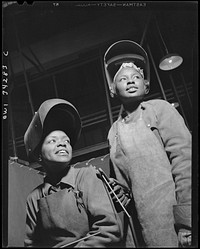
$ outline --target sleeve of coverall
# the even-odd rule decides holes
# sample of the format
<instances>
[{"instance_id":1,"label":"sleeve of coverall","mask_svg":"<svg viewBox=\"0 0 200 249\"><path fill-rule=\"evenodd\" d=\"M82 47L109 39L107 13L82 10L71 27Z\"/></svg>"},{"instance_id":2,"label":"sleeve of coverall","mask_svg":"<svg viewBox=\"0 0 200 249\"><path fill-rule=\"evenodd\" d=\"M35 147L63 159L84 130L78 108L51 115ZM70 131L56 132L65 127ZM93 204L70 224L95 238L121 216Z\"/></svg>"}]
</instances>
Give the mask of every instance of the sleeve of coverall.
<instances>
[{"instance_id":1,"label":"sleeve of coverall","mask_svg":"<svg viewBox=\"0 0 200 249\"><path fill-rule=\"evenodd\" d=\"M182 117L176 109L169 103L165 101L161 101L161 102L156 109L158 121L159 131L164 143L165 149L168 155L170 162L172 166L172 173L175 183L175 187L177 203L174 207L175 222L184 225L191 227L191 170L191 136L190 132L186 126L184 121Z\"/></svg>"},{"instance_id":2,"label":"sleeve of coverall","mask_svg":"<svg viewBox=\"0 0 200 249\"><path fill-rule=\"evenodd\" d=\"M78 243L75 247L85 247L89 248L98 247L111 247L116 245L119 243L122 236L122 232L120 220L115 210L112 202L103 184L102 180L97 177L96 170L93 166L89 166L84 172L82 176L80 185L82 189L83 193L83 200L89 215L90 231L86 236L94 233L100 230L100 234L94 236L89 238L84 241Z\"/></svg>"},{"instance_id":3,"label":"sleeve of coverall","mask_svg":"<svg viewBox=\"0 0 200 249\"><path fill-rule=\"evenodd\" d=\"M37 216L38 209L37 204L37 198L34 198L35 193L31 193L28 197L27 199L26 206L26 222L25 233L24 246L27 247L34 247L34 244L38 238L38 236L36 236L36 232Z\"/></svg>"}]
</instances>

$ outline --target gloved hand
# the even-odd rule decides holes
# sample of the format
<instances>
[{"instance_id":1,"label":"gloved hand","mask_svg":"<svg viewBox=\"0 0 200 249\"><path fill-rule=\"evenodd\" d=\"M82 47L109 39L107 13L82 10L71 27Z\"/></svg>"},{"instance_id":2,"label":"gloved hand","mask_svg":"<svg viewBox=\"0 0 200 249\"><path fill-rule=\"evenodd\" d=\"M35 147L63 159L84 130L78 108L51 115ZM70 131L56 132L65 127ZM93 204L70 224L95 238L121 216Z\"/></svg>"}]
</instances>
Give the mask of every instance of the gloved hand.
<instances>
[{"instance_id":1,"label":"gloved hand","mask_svg":"<svg viewBox=\"0 0 200 249\"><path fill-rule=\"evenodd\" d=\"M131 191L124 185L120 183L120 182L113 178L108 178L107 176L101 168L98 168L96 172L98 177L103 180L103 181L106 185L110 195L112 199L115 206L117 212L120 212L125 210L121 207L123 206L125 208L127 207L132 198Z\"/></svg>"},{"instance_id":2,"label":"gloved hand","mask_svg":"<svg viewBox=\"0 0 200 249\"><path fill-rule=\"evenodd\" d=\"M181 228L178 232L178 239L180 246L180 247L184 247L185 248L191 246L191 238L192 234L191 236L191 231L186 229Z\"/></svg>"},{"instance_id":3,"label":"gloved hand","mask_svg":"<svg viewBox=\"0 0 200 249\"><path fill-rule=\"evenodd\" d=\"M121 212L123 209L119 203L119 199L121 203L125 208L126 208L131 200L132 197L131 192L128 188L115 179L113 178L109 178L109 184L111 187L113 189L114 193L112 192L109 188L109 192L112 199L114 203L115 207L117 211L117 212ZM115 193L116 195L116 196L114 194ZM115 197L117 196L117 198Z\"/></svg>"}]
</instances>

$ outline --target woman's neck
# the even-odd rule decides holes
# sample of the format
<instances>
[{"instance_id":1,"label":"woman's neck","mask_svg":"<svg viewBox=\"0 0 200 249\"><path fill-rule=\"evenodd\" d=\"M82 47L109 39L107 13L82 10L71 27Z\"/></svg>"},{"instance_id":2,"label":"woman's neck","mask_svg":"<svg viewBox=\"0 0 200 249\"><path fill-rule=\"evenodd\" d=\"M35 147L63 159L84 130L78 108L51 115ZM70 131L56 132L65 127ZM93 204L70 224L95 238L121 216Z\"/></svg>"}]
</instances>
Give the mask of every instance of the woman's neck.
<instances>
[{"instance_id":1,"label":"woman's neck","mask_svg":"<svg viewBox=\"0 0 200 249\"><path fill-rule=\"evenodd\" d=\"M60 182L62 178L66 175L67 175L68 171L69 171L70 167L67 168L59 172L55 172L47 171L47 177L52 184L53 185L55 185Z\"/></svg>"},{"instance_id":2,"label":"woman's neck","mask_svg":"<svg viewBox=\"0 0 200 249\"><path fill-rule=\"evenodd\" d=\"M142 101L135 101L137 102L123 103L123 107L125 111L128 115L132 113L137 110L141 102Z\"/></svg>"}]
</instances>

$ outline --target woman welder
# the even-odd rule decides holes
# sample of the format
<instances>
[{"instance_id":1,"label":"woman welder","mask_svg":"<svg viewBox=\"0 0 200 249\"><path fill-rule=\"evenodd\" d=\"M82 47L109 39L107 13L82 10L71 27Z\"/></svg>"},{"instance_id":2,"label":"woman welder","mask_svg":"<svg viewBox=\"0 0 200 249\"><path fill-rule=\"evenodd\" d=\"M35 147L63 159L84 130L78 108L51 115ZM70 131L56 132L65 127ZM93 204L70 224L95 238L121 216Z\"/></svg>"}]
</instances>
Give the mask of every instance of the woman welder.
<instances>
[{"instance_id":1,"label":"woman welder","mask_svg":"<svg viewBox=\"0 0 200 249\"><path fill-rule=\"evenodd\" d=\"M115 247L119 244L121 236L121 224L112 202L101 180L97 176L95 168L91 166L80 168L71 167L70 162L72 158L72 148L78 140L81 130L81 122L79 114L75 107L66 100L58 99L49 99L42 103L38 110L35 114L24 136L24 141L28 156L33 160L38 161L43 167L46 172L46 176L43 183L32 191L28 196L26 210L27 214L25 239L24 242L26 247L63 247L67 246L74 247Z\"/></svg>"},{"instance_id":2,"label":"woman welder","mask_svg":"<svg viewBox=\"0 0 200 249\"><path fill-rule=\"evenodd\" d=\"M109 47L104 55L104 65L105 73L111 96L118 98L122 106L121 112L118 118L112 125L108 133L108 137L110 148L111 170L112 176L132 190L133 200L129 205L129 210L136 228L139 247L187 247L191 245L192 229L191 207L192 197L191 185L192 161L192 139L191 134L186 125L183 118L178 111L167 101L160 99L145 99L150 89L150 65L147 53L140 45L133 41L129 40L121 40L114 43ZM127 237L127 241L130 247L135 247L136 243Z\"/></svg>"}]
</instances>

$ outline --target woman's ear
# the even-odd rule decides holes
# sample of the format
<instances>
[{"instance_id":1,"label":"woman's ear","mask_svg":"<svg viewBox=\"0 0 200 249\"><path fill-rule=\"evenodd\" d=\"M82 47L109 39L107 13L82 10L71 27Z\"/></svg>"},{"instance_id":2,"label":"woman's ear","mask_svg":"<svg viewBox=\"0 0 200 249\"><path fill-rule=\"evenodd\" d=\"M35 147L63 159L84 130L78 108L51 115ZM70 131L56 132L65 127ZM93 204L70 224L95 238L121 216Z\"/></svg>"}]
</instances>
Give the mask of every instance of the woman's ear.
<instances>
[{"instance_id":1,"label":"woman's ear","mask_svg":"<svg viewBox=\"0 0 200 249\"><path fill-rule=\"evenodd\" d=\"M145 92L145 94L148 94L150 90L150 82L148 80L144 80Z\"/></svg>"},{"instance_id":2,"label":"woman's ear","mask_svg":"<svg viewBox=\"0 0 200 249\"><path fill-rule=\"evenodd\" d=\"M38 159L39 162L42 162L43 159L41 154L39 154Z\"/></svg>"},{"instance_id":3,"label":"woman's ear","mask_svg":"<svg viewBox=\"0 0 200 249\"><path fill-rule=\"evenodd\" d=\"M109 88L111 97L113 98L116 94L115 86L112 82L112 84L110 84Z\"/></svg>"}]
</instances>

